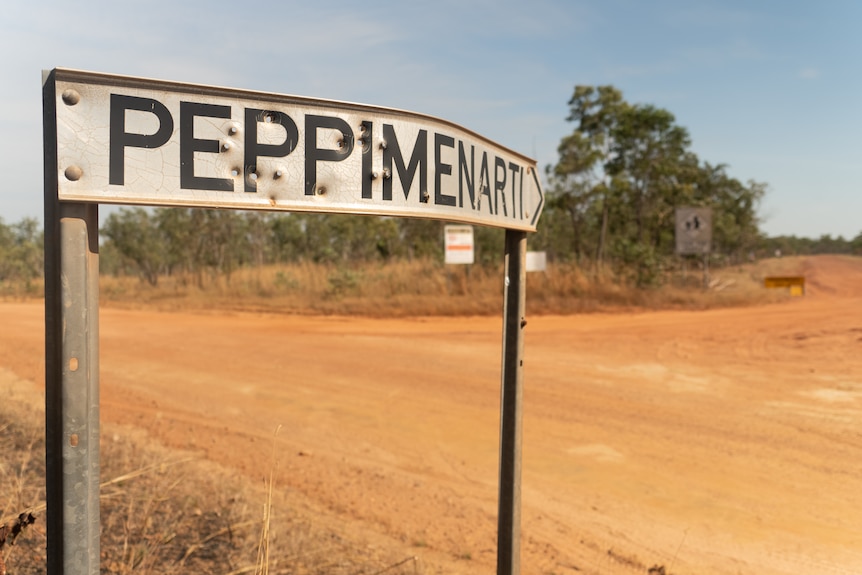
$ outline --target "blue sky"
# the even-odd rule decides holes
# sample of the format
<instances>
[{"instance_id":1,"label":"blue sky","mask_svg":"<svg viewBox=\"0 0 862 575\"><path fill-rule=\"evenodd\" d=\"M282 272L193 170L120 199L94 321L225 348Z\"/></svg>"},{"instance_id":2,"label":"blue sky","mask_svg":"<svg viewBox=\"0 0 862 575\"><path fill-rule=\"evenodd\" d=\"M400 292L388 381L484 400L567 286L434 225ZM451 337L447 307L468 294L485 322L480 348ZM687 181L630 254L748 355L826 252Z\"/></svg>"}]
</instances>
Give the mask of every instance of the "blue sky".
<instances>
[{"instance_id":1,"label":"blue sky","mask_svg":"<svg viewBox=\"0 0 862 575\"><path fill-rule=\"evenodd\" d=\"M151 0L144 3L117 0L80 2L5 0L1 11L0 32L4 79L0 93L1 151L7 171L0 188L0 217L7 223L42 215L41 70L62 67L360 102L417 111L455 122L536 159L541 168L556 161L556 144L575 127L565 121L568 100L576 84L617 86L630 103L649 103L671 111L691 135L693 149L704 162L727 164L732 177L768 183L769 190L760 212L767 234L857 236L862 227L862 1L798 2L579 0L491 0L264 2Z\"/></svg>"}]
</instances>

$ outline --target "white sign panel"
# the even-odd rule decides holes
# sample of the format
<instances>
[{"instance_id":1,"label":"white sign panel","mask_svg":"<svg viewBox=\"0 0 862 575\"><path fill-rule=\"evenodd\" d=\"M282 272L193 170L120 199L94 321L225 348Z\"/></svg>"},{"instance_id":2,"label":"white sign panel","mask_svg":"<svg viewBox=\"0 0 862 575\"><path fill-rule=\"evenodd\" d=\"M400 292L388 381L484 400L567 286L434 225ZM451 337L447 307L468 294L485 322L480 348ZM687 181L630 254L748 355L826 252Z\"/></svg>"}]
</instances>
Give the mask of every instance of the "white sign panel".
<instances>
[{"instance_id":1,"label":"white sign panel","mask_svg":"<svg viewBox=\"0 0 862 575\"><path fill-rule=\"evenodd\" d=\"M675 215L676 225L675 229L676 251L680 255L695 254L707 254L711 252L712 240L712 209L703 207L681 207L676 209Z\"/></svg>"},{"instance_id":2,"label":"white sign panel","mask_svg":"<svg viewBox=\"0 0 862 575\"><path fill-rule=\"evenodd\" d=\"M547 265L547 261L546 252L542 251L541 252L529 251L526 254L526 259L525 263L527 272L542 272L546 271Z\"/></svg>"},{"instance_id":3,"label":"white sign panel","mask_svg":"<svg viewBox=\"0 0 862 575\"><path fill-rule=\"evenodd\" d=\"M64 201L352 213L432 218L533 232L545 201L534 161L454 124L428 116L378 107L290 96L56 69L47 78L55 87L59 200Z\"/></svg>"},{"instance_id":4,"label":"white sign panel","mask_svg":"<svg viewBox=\"0 0 862 575\"><path fill-rule=\"evenodd\" d=\"M447 225L444 229L445 243L445 264L474 264L474 234L472 226L463 226Z\"/></svg>"}]
</instances>

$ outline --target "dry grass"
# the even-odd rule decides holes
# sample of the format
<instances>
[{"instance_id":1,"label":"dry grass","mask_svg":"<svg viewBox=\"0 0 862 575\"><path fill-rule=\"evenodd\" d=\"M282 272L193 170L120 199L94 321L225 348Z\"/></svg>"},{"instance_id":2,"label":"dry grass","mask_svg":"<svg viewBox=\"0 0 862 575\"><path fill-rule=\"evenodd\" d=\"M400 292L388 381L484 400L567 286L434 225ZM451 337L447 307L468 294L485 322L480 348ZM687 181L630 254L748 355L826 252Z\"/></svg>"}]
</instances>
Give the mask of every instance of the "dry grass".
<instances>
[{"instance_id":1,"label":"dry grass","mask_svg":"<svg viewBox=\"0 0 862 575\"><path fill-rule=\"evenodd\" d=\"M102 276L100 299L103 306L173 310L234 310L316 315L356 315L375 317L498 315L502 306L503 266L447 266L435 261L400 261L391 263L349 267L309 263L239 269L229 276L193 275L162 276L155 288L135 276ZM767 303L785 298L787 294L764 290L762 282L763 276L782 274L799 267L800 258L782 258L711 270L709 288L704 288L702 271L665 271L661 288L640 289L624 284L610 272L598 273L569 264L550 264L546 272L528 274L527 304L530 314L562 314L641 309L702 309ZM6 299L28 299L42 296L42 285L40 280L27 286L1 285L0 296Z\"/></svg>"},{"instance_id":2,"label":"dry grass","mask_svg":"<svg viewBox=\"0 0 862 575\"><path fill-rule=\"evenodd\" d=\"M276 429L274 436L269 476L266 482L266 499L264 505L262 525L258 545L257 561L255 571L255 575L269 575L270 559L271 527L273 494L275 479L275 473L278 461L277 452L277 443L276 439L281 426Z\"/></svg>"},{"instance_id":3,"label":"dry grass","mask_svg":"<svg viewBox=\"0 0 862 575\"><path fill-rule=\"evenodd\" d=\"M213 574L268 573L274 575L328 574L349 575L380 573L416 575L423 572L408 547L394 544L387 547L345 537L334 520L319 515L292 493L279 493L270 482L263 489L248 485L248 481L212 463L199 459L194 453L170 451L155 445L139 430L102 427L101 548L101 573L122 575L206 573ZM10 575L33 575L46 572L46 544L44 510L44 414L40 401L31 390L34 384L15 379L9 372L0 370L0 459L0 525L13 521L22 512L32 511L38 520L2 552ZM258 557L261 533L266 533L265 553ZM263 522L260 511L264 504L268 508ZM274 463L262 462L263 470Z\"/></svg>"},{"instance_id":4,"label":"dry grass","mask_svg":"<svg viewBox=\"0 0 862 575\"><path fill-rule=\"evenodd\" d=\"M460 315L499 315L502 305L503 267L447 266L433 262L415 261L351 268L312 264L243 269L233 273L230 279L181 276L162 277L156 288L134 277L102 277L101 300L103 304L120 307L153 307L164 310L193 309L223 309L305 314L359 315L373 317ZM640 289L624 285L610 274L591 273L572 265L549 265L547 272L528 274L528 310L534 314L561 314L639 309L700 309L765 303L783 298L784 294L764 291L758 264L712 270L708 289L704 289L702 272L667 272L662 288Z\"/></svg>"}]
</instances>

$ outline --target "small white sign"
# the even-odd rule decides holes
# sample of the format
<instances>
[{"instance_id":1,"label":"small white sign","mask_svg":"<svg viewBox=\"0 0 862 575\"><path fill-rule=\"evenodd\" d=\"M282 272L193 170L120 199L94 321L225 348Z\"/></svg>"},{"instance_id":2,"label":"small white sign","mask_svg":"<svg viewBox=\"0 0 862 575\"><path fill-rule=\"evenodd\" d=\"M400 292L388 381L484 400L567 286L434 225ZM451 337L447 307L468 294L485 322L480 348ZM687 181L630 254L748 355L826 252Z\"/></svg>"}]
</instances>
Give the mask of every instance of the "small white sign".
<instances>
[{"instance_id":1,"label":"small white sign","mask_svg":"<svg viewBox=\"0 0 862 575\"><path fill-rule=\"evenodd\" d=\"M463 226L447 225L444 230L445 242L445 264L474 264L474 234L472 226Z\"/></svg>"},{"instance_id":2,"label":"small white sign","mask_svg":"<svg viewBox=\"0 0 862 575\"><path fill-rule=\"evenodd\" d=\"M529 251L526 254L526 272L546 272L547 262L546 252L542 251L541 252Z\"/></svg>"}]
</instances>

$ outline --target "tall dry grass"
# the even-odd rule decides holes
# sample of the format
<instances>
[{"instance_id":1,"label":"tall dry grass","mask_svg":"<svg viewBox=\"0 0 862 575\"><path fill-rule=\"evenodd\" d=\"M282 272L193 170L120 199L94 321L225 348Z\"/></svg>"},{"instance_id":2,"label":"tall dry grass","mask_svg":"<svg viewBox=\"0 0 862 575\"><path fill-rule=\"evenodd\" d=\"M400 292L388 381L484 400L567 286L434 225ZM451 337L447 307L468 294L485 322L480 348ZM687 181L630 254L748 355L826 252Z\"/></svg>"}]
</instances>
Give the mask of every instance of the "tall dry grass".
<instances>
[{"instance_id":1,"label":"tall dry grass","mask_svg":"<svg viewBox=\"0 0 862 575\"><path fill-rule=\"evenodd\" d=\"M401 261L393 263L348 267L309 263L241 269L229 276L208 277L181 275L163 276L155 287L132 277L101 277L101 301L112 306L132 307L145 306L168 310L183 309L224 309L309 314L358 315L377 317L456 315L492 315L500 313L502 305L503 266L450 266L428 261ZM782 298L782 294L764 291L757 264L713 270L706 286L700 271L674 271L665 273L663 285L657 288L641 289L627 285L609 271L600 273L569 264L551 264L545 272L527 274L527 310L534 314L562 314L629 309L707 308L762 303Z\"/></svg>"}]
</instances>

